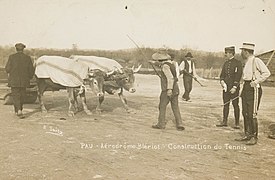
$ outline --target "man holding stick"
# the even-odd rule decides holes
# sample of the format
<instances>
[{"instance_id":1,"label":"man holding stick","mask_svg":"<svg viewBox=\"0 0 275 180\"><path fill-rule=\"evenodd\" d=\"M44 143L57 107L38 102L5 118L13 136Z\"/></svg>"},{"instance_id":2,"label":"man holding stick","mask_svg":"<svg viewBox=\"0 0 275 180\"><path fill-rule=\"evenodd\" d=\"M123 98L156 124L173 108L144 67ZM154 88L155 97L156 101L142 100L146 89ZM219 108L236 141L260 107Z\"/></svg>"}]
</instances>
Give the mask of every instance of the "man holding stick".
<instances>
[{"instance_id":1,"label":"man holding stick","mask_svg":"<svg viewBox=\"0 0 275 180\"><path fill-rule=\"evenodd\" d=\"M182 121L181 116L179 109L178 102L179 89L178 82L179 71L177 70L178 66L178 65L173 62L170 55L163 51L159 51L161 52L154 53L152 56L153 62L150 63L155 64L154 62L156 62L160 63L161 70L159 75L161 82L161 90L159 106L159 111L158 122L157 124L152 126L152 128L157 129L164 129L166 124L165 119L166 112L166 108L170 101L173 112L173 113L175 117L176 126L177 130L181 131L185 129L182 125Z\"/></svg>"},{"instance_id":2,"label":"man holding stick","mask_svg":"<svg viewBox=\"0 0 275 180\"><path fill-rule=\"evenodd\" d=\"M242 100L242 112L244 120L244 128L245 136L239 139L235 139L238 141L249 141L245 144L250 145L256 145L258 138L258 128L257 113L259 106L262 94L262 89L260 83L264 82L270 75L270 72L267 67L262 60L254 56L254 49L255 45L250 43L243 43L243 45L240 49L242 50L241 53L242 58L245 60L245 65L243 71L243 78L244 82L243 89L241 94Z\"/></svg>"},{"instance_id":3,"label":"man holding stick","mask_svg":"<svg viewBox=\"0 0 275 180\"><path fill-rule=\"evenodd\" d=\"M236 47L232 46L230 47L226 47L225 50L225 55L226 61L223 65L223 67L220 76L220 83L223 89L223 121L219 124L215 126L220 127L226 127L227 125L229 110L230 101L232 101L232 104L234 108L235 125L234 128L236 129L240 129L239 122L240 112L239 103L239 99L240 81L242 74L242 65L240 61L235 59L234 54L235 56L235 48Z\"/></svg>"},{"instance_id":4,"label":"man holding stick","mask_svg":"<svg viewBox=\"0 0 275 180\"><path fill-rule=\"evenodd\" d=\"M190 102L190 94L192 90L193 82L193 78L199 83L197 80L197 76L194 62L192 58L194 58L193 57L191 53L192 52L188 52L185 56L186 59L182 61L179 67L181 75L182 73L183 75L183 82L185 91L182 97L183 100L186 101Z\"/></svg>"}]
</instances>

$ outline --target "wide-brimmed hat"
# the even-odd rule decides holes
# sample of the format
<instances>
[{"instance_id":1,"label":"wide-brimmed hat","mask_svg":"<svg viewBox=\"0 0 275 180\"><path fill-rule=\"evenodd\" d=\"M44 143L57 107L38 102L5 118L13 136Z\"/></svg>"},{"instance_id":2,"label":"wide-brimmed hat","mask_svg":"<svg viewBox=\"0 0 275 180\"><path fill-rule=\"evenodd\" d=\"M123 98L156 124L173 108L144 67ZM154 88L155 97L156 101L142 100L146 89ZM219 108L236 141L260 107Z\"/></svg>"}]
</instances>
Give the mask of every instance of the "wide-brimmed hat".
<instances>
[{"instance_id":1,"label":"wide-brimmed hat","mask_svg":"<svg viewBox=\"0 0 275 180\"><path fill-rule=\"evenodd\" d=\"M152 57L153 60L157 61L170 60L171 58L172 57L168 54L164 52L157 52L153 54Z\"/></svg>"},{"instance_id":2,"label":"wide-brimmed hat","mask_svg":"<svg viewBox=\"0 0 275 180\"><path fill-rule=\"evenodd\" d=\"M193 58L192 54L190 53L192 52L189 52L184 56L187 57Z\"/></svg>"},{"instance_id":3,"label":"wide-brimmed hat","mask_svg":"<svg viewBox=\"0 0 275 180\"><path fill-rule=\"evenodd\" d=\"M22 50L27 47L22 43L16 43L15 45L16 49L20 49Z\"/></svg>"},{"instance_id":4,"label":"wide-brimmed hat","mask_svg":"<svg viewBox=\"0 0 275 180\"><path fill-rule=\"evenodd\" d=\"M230 52L235 53L235 47L233 46L228 46L230 47L225 47L224 51L225 49L225 52Z\"/></svg>"},{"instance_id":5,"label":"wide-brimmed hat","mask_svg":"<svg viewBox=\"0 0 275 180\"><path fill-rule=\"evenodd\" d=\"M255 44L249 43L243 43L243 46L239 48L242 49L254 50L255 46Z\"/></svg>"}]
</instances>

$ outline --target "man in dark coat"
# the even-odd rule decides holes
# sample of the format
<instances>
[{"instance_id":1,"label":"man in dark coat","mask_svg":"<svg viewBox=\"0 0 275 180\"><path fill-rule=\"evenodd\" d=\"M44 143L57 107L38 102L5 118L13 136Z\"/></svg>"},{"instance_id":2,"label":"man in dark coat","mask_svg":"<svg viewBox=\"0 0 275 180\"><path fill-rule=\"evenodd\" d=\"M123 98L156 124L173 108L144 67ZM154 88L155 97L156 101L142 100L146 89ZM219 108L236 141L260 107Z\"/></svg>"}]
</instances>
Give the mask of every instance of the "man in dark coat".
<instances>
[{"instance_id":1,"label":"man in dark coat","mask_svg":"<svg viewBox=\"0 0 275 180\"><path fill-rule=\"evenodd\" d=\"M178 82L179 71L177 70L178 66L176 62L172 61L170 55L164 52L158 52L152 55L152 57L153 61L154 60L161 64L160 65L161 71L159 75L160 76L161 84L161 92L159 106L159 113L158 122L157 124L152 126L152 128L159 129L164 129L166 124L165 119L166 112L166 108L170 101L173 112L174 116L175 116L176 128L181 131L185 129L182 125L182 121L181 116L179 109L178 102L179 89Z\"/></svg>"},{"instance_id":2,"label":"man in dark coat","mask_svg":"<svg viewBox=\"0 0 275 180\"><path fill-rule=\"evenodd\" d=\"M222 127L227 126L228 117L229 111L229 107L231 100L234 108L235 125L234 128L236 129L240 129L239 122L240 113L239 102L240 81L242 74L242 65L240 61L235 59L234 57L235 53L235 48L236 47L232 46L230 47L226 47L225 50L225 56L226 60L223 66L220 76L220 81L221 85L223 88L223 104L224 102L223 111L223 120L221 124L215 125L218 127Z\"/></svg>"},{"instance_id":3,"label":"man in dark coat","mask_svg":"<svg viewBox=\"0 0 275 180\"><path fill-rule=\"evenodd\" d=\"M24 99L26 95L26 88L31 85L30 84L30 78L31 80L34 74L34 68L30 56L27 55L23 53L24 48L26 47L25 45L21 43L17 43L15 46L17 53L10 55L7 63L5 67L5 69L9 76L8 77L8 85L10 86L14 104L14 108L16 115L20 118L24 118L23 113L22 114Z\"/></svg>"}]
</instances>

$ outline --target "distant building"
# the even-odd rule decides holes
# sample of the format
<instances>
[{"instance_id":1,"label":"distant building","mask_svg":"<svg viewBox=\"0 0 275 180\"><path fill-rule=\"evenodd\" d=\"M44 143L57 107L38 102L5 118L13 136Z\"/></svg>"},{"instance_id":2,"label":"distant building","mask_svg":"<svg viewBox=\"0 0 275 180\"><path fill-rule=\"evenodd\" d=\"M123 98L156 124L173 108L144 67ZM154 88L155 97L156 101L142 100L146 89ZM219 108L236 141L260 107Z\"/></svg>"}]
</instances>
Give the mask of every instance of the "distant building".
<instances>
[{"instance_id":1,"label":"distant building","mask_svg":"<svg viewBox=\"0 0 275 180\"><path fill-rule=\"evenodd\" d=\"M275 86L275 50L270 50L272 51L265 52L255 56L258 57L259 57L267 66L271 73L271 76L263 83L266 85L271 86Z\"/></svg>"}]
</instances>

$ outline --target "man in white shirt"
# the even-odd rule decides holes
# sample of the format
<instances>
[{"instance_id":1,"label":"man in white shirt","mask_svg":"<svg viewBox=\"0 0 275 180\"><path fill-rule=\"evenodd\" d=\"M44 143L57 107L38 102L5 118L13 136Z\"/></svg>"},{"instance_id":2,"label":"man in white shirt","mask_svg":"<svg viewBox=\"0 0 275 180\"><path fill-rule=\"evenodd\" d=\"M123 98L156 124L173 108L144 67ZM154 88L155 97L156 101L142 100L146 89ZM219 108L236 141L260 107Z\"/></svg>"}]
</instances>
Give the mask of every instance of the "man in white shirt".
<instances>
[{"instance_id":1,"label":"man in white shirt","mask_svg":"<svg viewBox=\"0 0 275 180\"><path fill-rule=\"evenodd\" d=\"M190 101L190 95L192 88L193 77L197 78L197 76L194 62L192 58L194 58L193 57L191 53L192 52L188 52L185 57L186 59L182 61L179 67L180 73L181 74L183 74L183 82L185 91L182 97L183 100L186 101Z\"/></svg>"},{"instance_id":2,"label":"man in white shirt","mask_svg":"<svg viewBox=\"0 0 275 180\"><path fill-rule=\"evenodd\" d=\"M239 139L235 139L238 141L249 141L245 144L249 145L253 145L257 143L258 135L258 130L257 113L259 106L262 94L262 89L260 83L264 82L270 75L270 72L267 67L262 60L258 58L253 55L255 45L250 43L243 43L243 46L239 49L243 50L241 52L242 57L245 61L245 65L243 69L243 78L244 82L243 89L241 94L242 100L242 112L244 120L244 128L245 136Z\"/></svg>"}]
</instances>

